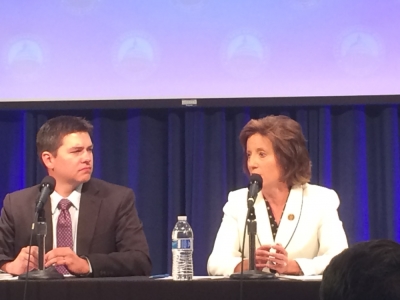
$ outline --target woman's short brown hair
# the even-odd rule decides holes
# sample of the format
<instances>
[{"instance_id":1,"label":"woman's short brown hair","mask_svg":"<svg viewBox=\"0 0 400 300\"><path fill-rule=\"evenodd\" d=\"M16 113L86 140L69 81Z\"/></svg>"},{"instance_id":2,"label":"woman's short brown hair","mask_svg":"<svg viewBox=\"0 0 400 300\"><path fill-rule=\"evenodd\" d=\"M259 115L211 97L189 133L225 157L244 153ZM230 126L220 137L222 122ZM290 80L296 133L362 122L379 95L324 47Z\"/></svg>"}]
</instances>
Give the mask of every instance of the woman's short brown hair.
<instances>
[{"instance_id":1,"label":"woman's short brown hair","mask_svg":"<svg viewBox=\"0 0 400 300\"><path fill-rule=\"evenodd\" d=\"M249 175L247 164L247 141L249 137L257 133L269 138L273 146L278 165L281 167L282 172L281 177L281 181L286 183L290 187L296 185L304 184L310 181L311 175L311 163L306 145L306 141L303 135L300 124L287 116L280 115L278 116L269 116L259 119L252 119L245 125L240 134L239 139L244 151L244 171Z\"/></svg>"}]
</instances>

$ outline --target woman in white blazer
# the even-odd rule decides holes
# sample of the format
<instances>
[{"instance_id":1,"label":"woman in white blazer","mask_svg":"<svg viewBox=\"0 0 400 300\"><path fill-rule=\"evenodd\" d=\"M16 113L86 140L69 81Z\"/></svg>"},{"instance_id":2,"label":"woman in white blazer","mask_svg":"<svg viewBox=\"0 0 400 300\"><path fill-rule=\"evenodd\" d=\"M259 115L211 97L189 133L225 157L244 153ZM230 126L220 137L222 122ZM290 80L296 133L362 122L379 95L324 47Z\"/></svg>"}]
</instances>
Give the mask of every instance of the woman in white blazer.
<instances>
[{"instance_id":1,"label":"woman in white blazer","mask_svg":"<svg viewBox=\"0 0 400 300\"><path fill-rule=\"evenodd\" d=\"M249 121L240 134L240 139L245 155L244 166L247 174L261 174L263 184L254 204L257 227L255 262L256 268L267 272L272 270L282 274L302 274L306 275L321 274L332 258L348 247L345 233L337 212L339 198L333 190L314 185L308 184L311 177L311 165L304 137L299 123L285 116L269 116L262 119ZM224 215L213 249L208 261L208 271L210 275L227 275L240 271L242 264L242 250L244 255L243 270L249 269L248 256L248 238L246 232L246 242L243 248L242 243L247 214L247 197L248 189L240 189L230 193L226 204L223 209Z\"/></svg>"}]
</instances>

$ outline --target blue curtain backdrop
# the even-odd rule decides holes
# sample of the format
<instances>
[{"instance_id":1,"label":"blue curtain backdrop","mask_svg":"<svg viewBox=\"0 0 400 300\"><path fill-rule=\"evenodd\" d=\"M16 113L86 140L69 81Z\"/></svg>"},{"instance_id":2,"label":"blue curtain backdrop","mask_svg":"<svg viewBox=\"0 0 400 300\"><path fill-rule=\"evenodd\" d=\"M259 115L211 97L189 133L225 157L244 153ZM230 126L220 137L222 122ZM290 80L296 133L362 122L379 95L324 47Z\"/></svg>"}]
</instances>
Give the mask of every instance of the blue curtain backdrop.
<instances>
[{"instance_id":1,"label":"blue curtain backdrop","mask_svg":"<svg viewBox=\"0 0 400 300\"><path fill-rule=\"evenodd\" d=\"M186 214L195 234L194 266L196 275L205 275L207 258L211 251L222 216L222 209L229 191L246 186L247 179L242 170L243 153L237 138L241 129L249 119L274 114L286 114L301 124L308 143L312 164L312 183L336 189L342 202L339 211L350 244L360 241L376 238L388 238L400 241L400 211L399 116L400 106L395 105L379 106L284 107L152 109L80 110L0 111L0 199L7 193L39 183L46 174L36 155L35 138L38 128L49 118L65 114L82 116L93 122L94 161L95 165L94 176L115 183L131 187L137 196L137 206L148 239L153 265L153 273L169 273L171 269L170 238L172 229L178 215Z\"/></svg>"}]
</instances>

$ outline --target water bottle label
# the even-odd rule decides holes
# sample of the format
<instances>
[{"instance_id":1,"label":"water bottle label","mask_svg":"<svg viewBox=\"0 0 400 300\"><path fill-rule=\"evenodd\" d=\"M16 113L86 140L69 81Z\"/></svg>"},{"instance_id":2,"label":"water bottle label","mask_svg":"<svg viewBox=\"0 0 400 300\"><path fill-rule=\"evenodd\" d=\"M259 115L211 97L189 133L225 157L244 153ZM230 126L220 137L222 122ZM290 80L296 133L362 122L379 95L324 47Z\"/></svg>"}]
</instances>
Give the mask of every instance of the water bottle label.
<instances>
[{"instance_id":1,"label":"water bottle label","mask_svg":"<svg viewBox=\"0 0 400 300\"><path fill-rule=\"evenodd\" d=\"M172 240L172 249L192 249L192 243L191 239L181 239L177 240Z\"/></svg>"},{"instance_id":2,"label":"water bottle label","mask_svg":"<svg viewBox=\"0 0 400 300\"><path fill-rule=\"evenodd\" d=\"M172 249L178 249L178 241L176 240L172 240Z\"/></svg>"},{"instance_id":3,"label":"water bottle label","mask_svg":"<svg viewBox=\"0 0 400 300\"><path fill-rule=\"evenodd\" d=\"M189 239L183 239L179 241L181 242L180 249L191 249L191 240Z\"/></svg>"}]
</instances>

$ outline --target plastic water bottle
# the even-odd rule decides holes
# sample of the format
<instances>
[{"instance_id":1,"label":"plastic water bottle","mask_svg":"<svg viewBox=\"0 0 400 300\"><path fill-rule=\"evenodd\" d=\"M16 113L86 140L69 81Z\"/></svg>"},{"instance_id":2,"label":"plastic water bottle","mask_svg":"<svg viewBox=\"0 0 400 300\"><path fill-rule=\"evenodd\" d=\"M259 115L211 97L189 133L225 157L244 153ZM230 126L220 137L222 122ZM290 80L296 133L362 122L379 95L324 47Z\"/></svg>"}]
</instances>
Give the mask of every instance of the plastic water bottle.
<instances>
[{"instance_id":1,"label":"plastic water bottle","mask_svg":"<svg viewBox=\"0 0 400 300\"><path fill-rule=\"evenodd\" d=\"M173 229L172 234L172 276L173 280L192 280L193 276L193 261L192 257L193 249L193 232L191 227L187 221L187 216L178 216L178 221Z\"/></svg>"}]
</instances>

